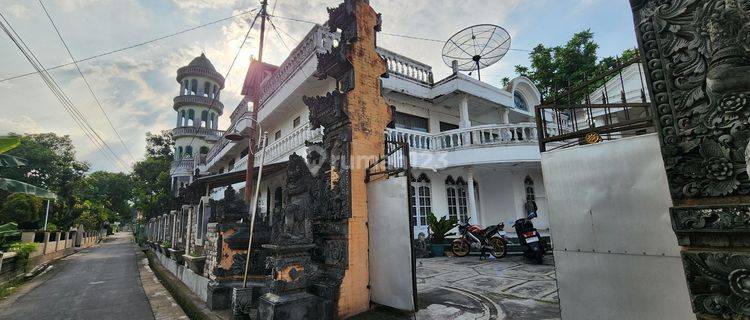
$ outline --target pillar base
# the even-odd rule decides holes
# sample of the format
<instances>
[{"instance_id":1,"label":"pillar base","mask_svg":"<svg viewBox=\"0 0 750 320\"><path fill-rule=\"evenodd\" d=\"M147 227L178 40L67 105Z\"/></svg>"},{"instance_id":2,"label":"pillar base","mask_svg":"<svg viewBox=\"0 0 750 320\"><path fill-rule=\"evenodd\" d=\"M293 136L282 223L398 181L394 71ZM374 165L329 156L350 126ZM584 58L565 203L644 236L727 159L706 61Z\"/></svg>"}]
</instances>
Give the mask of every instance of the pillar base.
<instances>
[{"instance_id":1,"label":"pillar base","mask_svg":"<svg viewBox=\"0 0 750 320\"><path fill-rule=\"evenodd\" d=\"M258 319L267 320L293 320L316 319L320 318L318 306L320 298L306 292L298 292L296 293L279 295L272 293L267 293L260 298L258 309L259 315Z\"/></svg>"}]
</instances>

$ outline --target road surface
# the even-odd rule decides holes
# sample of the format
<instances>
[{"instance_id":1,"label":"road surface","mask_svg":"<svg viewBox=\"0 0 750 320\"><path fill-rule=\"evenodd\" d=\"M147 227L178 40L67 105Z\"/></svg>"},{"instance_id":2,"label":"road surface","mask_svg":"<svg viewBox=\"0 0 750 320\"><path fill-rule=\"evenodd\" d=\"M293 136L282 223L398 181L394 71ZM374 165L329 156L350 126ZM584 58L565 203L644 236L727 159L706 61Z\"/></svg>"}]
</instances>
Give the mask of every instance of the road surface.
<instances>
[{"instance_id":1,"label":"road surface","mask_svg":"<svg viewBox=\"0 0 750 320\"><path fill-rule=\"evenodd\" d=\"M141 284L137 267L135 253L130 233L118 233L96 246L83 250L56 263L48 275L42 275L47 279L30 291L22 294L10 306L4 305L0 310L0 319L46 319L155 319Z\"/></svg>"}]
</instances>

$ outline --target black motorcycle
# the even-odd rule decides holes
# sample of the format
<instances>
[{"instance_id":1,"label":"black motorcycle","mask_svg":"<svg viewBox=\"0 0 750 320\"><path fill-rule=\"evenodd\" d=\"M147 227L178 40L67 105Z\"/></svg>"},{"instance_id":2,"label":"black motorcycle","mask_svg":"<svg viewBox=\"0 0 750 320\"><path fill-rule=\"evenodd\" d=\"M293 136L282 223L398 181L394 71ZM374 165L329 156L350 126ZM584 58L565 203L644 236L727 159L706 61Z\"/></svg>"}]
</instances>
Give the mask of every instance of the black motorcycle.
<instances>
[{"instance_id":1,"label":"black motorcycle","mask_svg":"<svg viewBox=\"0 0 750 320\"><path fill-rule=\"evenodd\" d=\"M543 256L545 252L545 246L539 233L532 223L532 219L536 217L536 213L534 212L529 214L527 218L523 218L516 220L513 226L515 229L519 243L521 246L525 257L532 260L536 264L543 264Z\"/></svg>"},{"instance_id":2,"label":"black motorcycle","mask_svg":"<svg viewBox=\"0 0 750 320\"><path fill-rule=\"evenodd\" d=\"M462 257L468 255L472 248L477 249L481 251L482 258L488 250L495 258L503 258L507 253L507 241L505 237L504 226L503 222L484 228L479 226L461 222L458 225L459 237L452 242L451 250L455 256Z\"/></svg>"}]
</instances>

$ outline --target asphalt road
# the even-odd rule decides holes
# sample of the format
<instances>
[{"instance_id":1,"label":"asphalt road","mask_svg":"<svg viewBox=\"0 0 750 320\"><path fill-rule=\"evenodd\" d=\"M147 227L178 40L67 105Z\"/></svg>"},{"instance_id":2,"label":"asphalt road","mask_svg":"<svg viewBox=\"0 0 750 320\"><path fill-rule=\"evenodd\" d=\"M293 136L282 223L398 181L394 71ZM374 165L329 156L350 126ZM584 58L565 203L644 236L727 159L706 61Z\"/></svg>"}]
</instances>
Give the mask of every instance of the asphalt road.
<instances>
[{"instance_id":1,"label":"asphalt road","mask_svg":"<svg viewBox=\"0 0 750 320\"><path fill-rule=\"evenodd\" d=\"M0 319L98 319L155 319L140 281L133 244L129 233L119 233L97 246L83 250L56 263L45 281L30 291L18 296L10 306L6 306L0 310Z\"/></svg>"}]
</instances>

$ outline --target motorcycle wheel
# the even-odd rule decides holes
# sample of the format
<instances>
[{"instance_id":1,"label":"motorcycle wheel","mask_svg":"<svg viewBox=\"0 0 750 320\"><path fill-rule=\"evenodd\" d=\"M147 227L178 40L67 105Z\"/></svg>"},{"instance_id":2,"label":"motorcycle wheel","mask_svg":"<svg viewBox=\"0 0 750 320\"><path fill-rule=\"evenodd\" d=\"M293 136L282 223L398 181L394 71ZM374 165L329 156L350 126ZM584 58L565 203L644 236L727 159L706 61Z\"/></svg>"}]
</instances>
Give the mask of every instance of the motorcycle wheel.
<instances>
[{"instance_id":1,"label":"motorcycle wheel","mask_svg":"<svg viewBox=\"0 0 750 320\"><path fill-rule=\"evenodd\" d=\"M451 250L454 255L458 257L463 257L468 255L470 251L470 246L468 242L464 240L460 239L457 239L453 241L451 246Z\"/></svg>"},{"instance_id":2,"label":"motorcycle wheel","mask_svg":"<svg viewBox=\"0 0 750 320\"><path fill-rule=\"evenodd\" d=\"M489 244L492 248L492 254L497 258L501 258L507 255L507 245L503 239L499 237L492 237L488 242Z\"/></svg>"}]
</instances>

